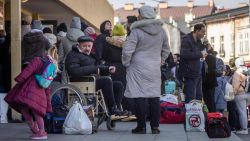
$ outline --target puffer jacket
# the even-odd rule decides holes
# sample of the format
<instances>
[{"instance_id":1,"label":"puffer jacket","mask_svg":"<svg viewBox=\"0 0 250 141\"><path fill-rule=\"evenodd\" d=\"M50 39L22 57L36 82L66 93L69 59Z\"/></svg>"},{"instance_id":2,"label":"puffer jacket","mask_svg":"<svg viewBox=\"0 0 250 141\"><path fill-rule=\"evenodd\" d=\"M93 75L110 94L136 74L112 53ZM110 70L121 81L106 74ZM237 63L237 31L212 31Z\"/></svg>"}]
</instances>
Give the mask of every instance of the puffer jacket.
<instances>
[{"instance_id":1,"label":"puffer jacket","mask_svg":"<svg viewBox=\"0 0 250 141\"><path fill-rule=\"evenodd\" d=\"M193 37L192 32L183 37L181 45L180 56L180 65L181 73L182 73L184 77L191 78L196 78L201 76L201 70L200 72L201 64L200 59L202 58L202 54L201 51L202 51L204 47L199 39L198 41L197 39L197 43Z\"/></svg>"},{"instance_id":2,"label":"puffer jacket","mask_svg":"<svg viewBox=\"0 0 250 141\"><path fill-rule=\"evenodd\" d=\"M50 88L45 89L40 87L37 83L35 79L35 74L40 74L44 63L40 58L41 57L35 57L30 63L15 79L17 83L9 92L5 99L6 102L14 109L19 112L21 112L21 108L24 106L27 107L35 112L40 115L43 116L48 112L52 112L52 109L50 95Z\"/></svg>"},{"instance_id":3,"label":"puffer jacket","mask_svg":"<svg viewBox=\"0 0 250 141\"><path fill-rule=\"evenodd\" d=\"M245 91L243 87L241 86L245 86L246 76L241 72L243 72L242 68L238 68L234 73L233 75L232 84L234 91L235 95L245 94Z\"/></svg>"},{"instance_id":4,"label":"puffer jacket","mask_svg":"<svg viewBox=\"0 0 250 141\"><path fill-rule=\"evenodd\" d=\"M89 75L96 74L98 73L98 68L99 68L102 74L107 73L109 72L109 68L110 67L106 66L99 65L99 63L95 56L92 54L88 55L80 52L79 51L77 47L78 46L74 46L73 45L72 50L67 56L65 61L66 69L67 71L69 76L72 77L77 78L77 77Z\"/></svg>"}]
</instances>

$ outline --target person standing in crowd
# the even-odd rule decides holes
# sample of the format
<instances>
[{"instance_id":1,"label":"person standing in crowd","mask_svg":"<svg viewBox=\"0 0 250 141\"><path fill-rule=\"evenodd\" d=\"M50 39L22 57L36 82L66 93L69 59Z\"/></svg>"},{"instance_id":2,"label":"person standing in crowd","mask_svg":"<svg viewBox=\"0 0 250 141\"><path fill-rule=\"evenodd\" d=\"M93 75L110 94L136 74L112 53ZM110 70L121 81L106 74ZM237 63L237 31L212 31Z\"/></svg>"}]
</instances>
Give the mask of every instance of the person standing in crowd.
<instances>
[{"instance_id":1,"label":"person standing in crowd","mask_svg":"<svg viewBox=\"0 0 250 141\"><path fill-rule=\"evenodd\" d=\"M214 55L213 57L213 51L210 44L208 43L205 44L207 51L208 55L206 56L205 61L203 64L203 72L202 70L203 76L203 84L202 82L203 97L206 105L207 105L209 112L216 112L215 100L214 99L215 88L216 88L218 84L217 85L216 72L216 59Z\"/></svg>"},{"instance_id":2,"label":"person standing in crowd","mask_svg":"<svg viewBox=\"0 0 250 141\"><path fill-rule=\"evenodd\" d=\"M11 107L23 115L29 126L33 134L30 138L35 140L46 139L47 139L47 133L45 132L44 123L43 117L45 116L46 112L52 112L51 100L50 96L51 90L50 92L50 87L46 88L44 88L40 87L36 81L35 76L36 74L40 74L45 64L45 62L39 57L34 57L28 65L22 71L15 79L17 83L5 98L5 100L10 106ZM55 65L57 65L57 48L55 47L51 47L48 51L47 55L43 57L47 60L49 59L52 60Z\"/></svg>"},{"instance_id":3,"label":"person standing in crowd","mask_svg":"<svg viewBox=\"0 0 250 141\"><path fill-rule=\"evenodd\" d=\"M21 24L21 39L23 39L24 35L31 31L31 27L32 17L29 15L25 15L22 17Z\"/></svg>"},{"instance_id":4,"label":"person standing in crowd","mask_svg":"<svg viewBox=\"0 0 250 141\"><path fill-rule=\"evenodd\" d=\"M235 102L239 112L239 117L241 128L241 130L236 132L238 134L248 134L248 130L247 126L248 124L247 111L246 107L250 104L250 94L248 94L245 92L246 80L247 79L245 75L244 76L243 71L245 71L248 69L245 67L245 63L243 58L237 58L235 61L235 65L237 69L234 74L233 76L232 85L234 90L235 96Z\"/></svg>"},{"instance_id":5,"label":"person standing in crowd","mask_svg":"<svg viewBox=\"0 0 250 141\"><path fill-rule=\"evenodd\" d=\"M48 39L48 41L49 41L51 46L52 46L56 45L57 41L57 37L53 34L51 29L49 27L45 27L43 30L43 34L46 39Z\"/></svg>"},{"instance_id":6,"label":"person standing in crowd","mask_svg":"<svg viewBox=\"0 0 250 141\"><path fill-rule=\"evenodd\" d=\"M61 42L61 39L66 36L67 32L67 27L65 23L63 23L59 24L59 26L57 28L57 36L56 34L57 40L57 45L56 45L58 48Z\"/></svg>"},{"instance_id":7,"label":"person standing in crowd","mask_svg":"<svg viewBox=\"0 0 250 141\"><path fill-rule=\"evenodd\" d=\"M98 59L102 61L104 64L103 60L104 61L102 57L103 57L103 52L104 48L108 46L108 44L106 40L106 37L110 37L111 35L112 29L112 25L110 21L108 20L104 21L102 24L101 22L100 28L101 34L97 36L96 41L95 39L94 45L96 48L96 52Z\"/></svg>"},{"instance_id":8,"label":"person standing in crowd","mask_svg":"<svg viewBox=\"0 0 250 141\"><path fill-rule=\"evenodd\" d=\"M134 22L131 26L131 32L126 41L123 47L122 54L122 62L126 69L127 73L126 77L127 83L125 92L125 96L130 98L134 98L135 102L136 115L137 119L137 127L131 131L135 134L146 134L146 119L147 111L149 108L150 118L150 122L151 130L153 134L159 134L160 132L159 128L160 108L160 99L159 99L161 92L161 74L160 68L164 63L170 52L170 49L168 43L168 39L165 31L162 27L163 22L159 20L155 19L156 15L154 8L150 6L143 6L138 10L139 14L138 22Z\"/></svg>"},{"instance_id":9,"label":"person standing in crowd","mask_svg":"<svg viewBox=\"0 0 250 141\"><path fill-rule=\"evenodd\" d=\"M228 116L229 125L230 125L232 131L235 131L241 128L240 125L239 116L235 101L233 99L232 101L228 101L227 104ZM232 84L232 79L234 72L235 71L231 69L229 65L225 65L225 77L228 83Z\"/></svg>"},{"instance_id":10,"label":"person standing in crowd","mask_svg":"<svg viewBox=\"0 0 250 141\"><path fill-rule=\"evenodd\" d=\"M131 31L131 30L130 27L131 29L131 24L137 21L137 17L135 16L127 16L127 27L126 25L127 32L127 36L129 36Z\"/></svg>"},{"instance_id":11,"label":"person standing in crowd","mask_svg":"<svg viewBox=\"0 0 250 141\"><path fill-rule=\"evenodd\" d=\"M80 18L78 17L73 17L70 25L70 28L65 37L61 39L61 42L59 48L58 47L59 63L60 65L64 64L64 61L68 53L72 50L72 46L78 43L77 40L79 37L84 35L84 34L81 30L81 25ZM59 67L61 68L64 66Z\"/></svg>"},{"instance_id":12,"label":"person standing in crowd","mask_svg":"<svg viewBox=\"0 0 250 141\"><path fill-rule=\"evenodd\" d=\"M35 57L41 57L47 54L46 53L46 52L51 46L49 42L43 35L43 27L41 21L37 20L34 20L31 27L32 29L31 31L24 35L22 42L22 66L24 67L29 64L31 60Z\"/></svg>"},{"instance_id":13,"label":"person standing in crowd","mask_svg":"<svg viewBox=\"0 0 250 141\"><path fill-rule=\"evenodd\" d=\"M94 42L96 40L97 36L96 32L94 28L89 26L90 27L88 27L84 30L84 34L87 36L90 36L93 40L94 38ZM93 45L91 52L91 53L96 54L96 47Z\"/></svg>"},{"instance_id":14,"label":"person standing in crowd","mask_svg":"<svg viewBox=\"0 0 250 141\"><path fill-rule=\"evenodd\" d=\"M205 34L205 26L202 24L195 24L193 32L190 33L183 37L181 45L180 56L181 57L180 64L181 73L183 74L184 80L184 84L185 102L187 103L194 99L198 100L202 100L202 66L204 59L207 55L206 51L201 51L205 48L201 41Z\"/></svg>"}]
</instances>

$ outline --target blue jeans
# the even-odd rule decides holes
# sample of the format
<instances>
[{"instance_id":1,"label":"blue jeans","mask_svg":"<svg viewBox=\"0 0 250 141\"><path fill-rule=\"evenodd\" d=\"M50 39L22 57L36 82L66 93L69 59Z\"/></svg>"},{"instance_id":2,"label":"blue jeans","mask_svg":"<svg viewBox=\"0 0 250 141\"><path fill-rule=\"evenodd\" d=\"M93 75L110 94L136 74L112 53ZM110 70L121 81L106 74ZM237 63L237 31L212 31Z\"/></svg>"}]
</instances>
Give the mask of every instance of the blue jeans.
<instances>
[{"instance_id":1,"label":"blue jeans","mask_svg":"<svg viewBox=\"0 0 250 141\"><path fill-rule=\"evenodd\" d=\"M202 78L200 77L198 78L184 78L184 88L185 98L185 102L188 103L193 100L195 99L198 100L202 100Z\"/></svg>"}]
</instances>

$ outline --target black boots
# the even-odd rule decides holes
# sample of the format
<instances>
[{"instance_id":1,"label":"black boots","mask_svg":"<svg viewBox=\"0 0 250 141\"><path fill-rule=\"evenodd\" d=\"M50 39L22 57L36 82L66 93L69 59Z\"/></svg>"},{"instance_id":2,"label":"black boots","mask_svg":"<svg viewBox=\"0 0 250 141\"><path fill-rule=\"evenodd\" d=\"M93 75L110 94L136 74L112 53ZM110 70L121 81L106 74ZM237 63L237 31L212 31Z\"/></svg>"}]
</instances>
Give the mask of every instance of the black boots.
<instances>
[{"instance_id":1,"label":"black boots","mask_svg":"<svg viewBox=\"0 0 250 141\"><path fill-rule=\"evenodd\" d=\"M151 128L152 134L160 134L160 131L158 127L153 127L155 128Z\"/></svg>"},{"instance_id":2,"label":"black boots","mask_svg":"<svg viewBox=\"0 0 250 141\"><path fill-rule=\"evenodd\" d=\"M135 134L146 134L146 128L141 128L137 127L134 129L132 129L132 133ZM151 128L152 134L160 134L160 131L158 127L154 127L156 128Z\"/></svg>"},{"instance_id":3,"label":"black boots","mask_svg":"<svg viewBox=\"0 0 250 141\"><path fill-rule=\"evenodd\" d=\"M146 134L146 128L141 128L137 127L134 129L132 129L132 133L135 134Z\"/></svg>"}]
</instances>

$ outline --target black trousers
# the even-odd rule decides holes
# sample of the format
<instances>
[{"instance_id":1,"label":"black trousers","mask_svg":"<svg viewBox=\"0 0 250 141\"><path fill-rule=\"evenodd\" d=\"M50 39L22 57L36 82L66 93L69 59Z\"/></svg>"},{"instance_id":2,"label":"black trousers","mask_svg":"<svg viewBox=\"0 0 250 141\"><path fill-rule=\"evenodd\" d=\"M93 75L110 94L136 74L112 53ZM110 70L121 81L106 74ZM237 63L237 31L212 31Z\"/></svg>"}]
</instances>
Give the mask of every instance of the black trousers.
<instances>
[{"instance_id":1,"label":"black trousers","mask_svg":"<svg viewBox=\"0 0 250 141\"><path fill-rule=\"evenodd\" d=\"M155 127L159 127L160 113L160 101L158 97L154 97L156 98L134 98L136 112L137 122L137 127L140 128L146 128L146 119L147 113L149 113L150 119L150 124L151 128Z\"/></svg>"},{"instance_id":2,"label":"black trousers","mask_svg":"<svg viewBox=\"0 0 250 141\"><path fill-rule=\"evenodd\" d=\"M117 81L111 81L113 80L109 77L100 77L100 78L96 80L96 90L102 89L100 90L102 90L105 102L105 103L110 111L112 107L119 106L121 105L121 102L123 97L124 87L122 83L123 82Z\"/></svg>"},{"instance_id":3,"label":"black trousers","mask_svg":"<svg viewBox=\"0 0 250 141\"><path fill-rule=\"evenodd\" d=\"M214 88L209 88L203 87L203 97L206 105L207 105L209 112L216 112L215 100L214 99L215 88L213 87Z\"/></svg>"}]
</instances>

